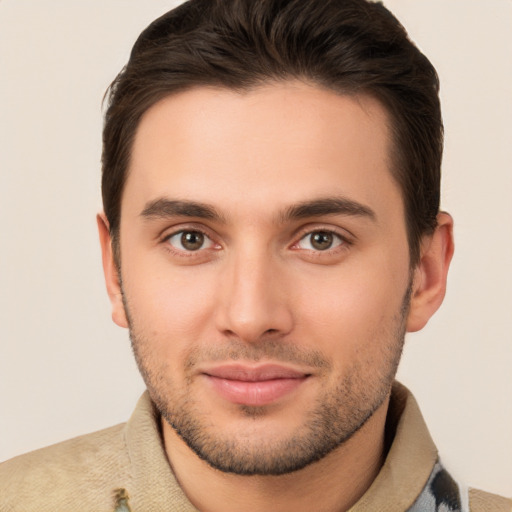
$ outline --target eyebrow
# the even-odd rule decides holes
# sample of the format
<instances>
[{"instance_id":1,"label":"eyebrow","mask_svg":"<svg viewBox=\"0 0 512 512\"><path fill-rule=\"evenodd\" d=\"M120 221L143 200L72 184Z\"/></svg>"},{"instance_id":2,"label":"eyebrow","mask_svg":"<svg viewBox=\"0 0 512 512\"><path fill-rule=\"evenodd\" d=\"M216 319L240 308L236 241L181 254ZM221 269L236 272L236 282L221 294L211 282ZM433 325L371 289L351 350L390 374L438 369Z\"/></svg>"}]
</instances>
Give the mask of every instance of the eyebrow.
<instances>
[{"instance_id":1,"label":"eyebrow","mask_svg":"<svg viewBox=\"0 0 512 512\"><path fill-rule=\"evenodd\" d=\"M376 218L375 212L367 206L355 201L342 197L326 197L302 202L289 206L276 217L281 224L291 220L296 220L327 215L342 215L360 217L365 217L375 222ZM225 218L211 205L199 202L186 200L176 200L164 198L159 198L146 204L140 215L148 219L162 219L174 217L185 217L205 219L225 223Z\"/></svg>"},{"instance_id":2,"label":"eyebrow","mask_svg":"<svg viewBox=\"0 0 512 512\"><path fill-rule=\"evenodd\" d=\"M211 220L222 221L223 219L222 215L218 212L210 205L199 202L184 200L174 200L162 198L147 203L140 215L145 218L150 219L163 218L161 219L179 216L188 217L193 217Z\"/></svg>"},{"instance_id":3,"label":"eyebrow","mask_svg":"<svg viewBox=\"0 0 512 512\"><path fill-rule=\"evenodd\" d=\"M288 207L280 216L280 221L285 222L289 220L297 220L312 217L317 217L327 215L342 215L358 217L365 217L375 222L377 219L375 212L367 206L355 201L342 197L327 197L299 203Z\"/></svg>"}]
</instances>

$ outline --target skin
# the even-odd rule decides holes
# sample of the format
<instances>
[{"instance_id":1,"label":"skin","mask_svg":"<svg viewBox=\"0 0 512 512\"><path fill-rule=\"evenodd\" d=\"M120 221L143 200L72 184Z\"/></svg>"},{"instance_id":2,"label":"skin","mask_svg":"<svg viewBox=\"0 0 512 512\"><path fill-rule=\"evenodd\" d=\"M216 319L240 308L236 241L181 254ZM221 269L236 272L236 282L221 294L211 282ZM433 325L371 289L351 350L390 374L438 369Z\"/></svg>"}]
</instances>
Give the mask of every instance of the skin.
<instances>
[{"instance_id":1,"label":"skin","mask_svg":"<svg viewBox=\"0 0 512 512\"><path fill-rule=\"evenodd\" d=\"M381 104L368 97L347 97L296 81L267 85L242 93L222 89L196 88L162 100L145 113L137 133L122 202L120 236L120 275L114 262L106 218L98 217L105 273L115 323L130 330L136 358L151 395L161 412L165 447L178 481L193 504L202 511L255 511L346 510L366 491L378 472L385 456L383 439L390 389L399 359L405 332L421 329L442 302L453 247L451 217L439 213L439 227L432 236L423 238L419 266L411 269L401 193L390 172L388 118ZM257 390L234 400L221 392L210 371L235 364L251 372L271 363L302 376L289 391L269 401ZM311 438L320 454L317 462L305 447ZM182 233L187 232L192 245L183 245ZM316 210L302 206L315 202Z\"/></svg>"}]
</instances>

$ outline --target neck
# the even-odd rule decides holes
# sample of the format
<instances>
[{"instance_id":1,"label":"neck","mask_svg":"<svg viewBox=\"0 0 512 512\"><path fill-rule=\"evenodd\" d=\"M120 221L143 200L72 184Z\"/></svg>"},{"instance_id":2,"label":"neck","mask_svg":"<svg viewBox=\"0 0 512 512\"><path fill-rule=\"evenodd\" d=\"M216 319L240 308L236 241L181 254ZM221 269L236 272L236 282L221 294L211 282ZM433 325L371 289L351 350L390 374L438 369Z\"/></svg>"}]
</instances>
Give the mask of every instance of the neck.
<instances>
[{"instance_id":1,"label":"neck","mask_svg":"<svg viewBox=\"0 0 512 512\"><path fill-rule=\"evenodd\" d=\"M241 510L248 512L261 512L271 510L275 512L298 512L315 510L319 512L340 512L348 510L366 491L376 477L384 461L384 436L386 415L389 402L389 397L357 433L339 447L319 461L308 466L301 470L281 476L241 476L216 470L197 457L166 422L162 419L165 449L178 482L190 501L202 512L233 512Z\"/></svg>"}]
</instances>

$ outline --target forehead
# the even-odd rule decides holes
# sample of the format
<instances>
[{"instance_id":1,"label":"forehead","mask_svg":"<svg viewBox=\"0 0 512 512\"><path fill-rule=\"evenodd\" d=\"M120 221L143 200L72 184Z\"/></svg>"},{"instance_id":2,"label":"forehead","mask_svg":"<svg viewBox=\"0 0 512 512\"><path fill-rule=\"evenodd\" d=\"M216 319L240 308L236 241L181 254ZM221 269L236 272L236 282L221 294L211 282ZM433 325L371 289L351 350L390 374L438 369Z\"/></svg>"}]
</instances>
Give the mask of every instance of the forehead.
<instances>
[{"instance_id":1,"label":"forehead","mask_svg":"<svg viewBox=\"0 0 512 512\"><path fill-rule=\"evenodd\" d=\"M400 195L390 172L390 144L387 113L379 102L369 97L340 95L334 92L299 82L286 82L265 85L246 92L201 87L170 96L158 102L145 113L136 133L123 203L137 203L140 210L147 201L165 197L176 197L220 205L228 212L238 206L270 208L308 200L313 196L322 197L336 195L347 196L364 204L396 199L401 203Z\"/></svg>"}]
</instances>

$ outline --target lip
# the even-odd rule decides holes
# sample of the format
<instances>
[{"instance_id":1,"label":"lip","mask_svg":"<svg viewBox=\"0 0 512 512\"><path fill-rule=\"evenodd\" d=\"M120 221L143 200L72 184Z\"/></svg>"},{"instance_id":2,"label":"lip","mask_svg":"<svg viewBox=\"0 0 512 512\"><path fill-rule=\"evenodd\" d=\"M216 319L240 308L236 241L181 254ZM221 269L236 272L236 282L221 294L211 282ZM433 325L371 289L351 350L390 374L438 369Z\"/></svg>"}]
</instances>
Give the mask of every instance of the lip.
<instances>
[{"instance_id":1,"label":"lip","mask_svg":"<svg viewBox=\"0 0 512 512\"><path fill-rule=\"evenodd\" d=\"M221 365L202 371L216 393L226 400L235 404L251 406L261 406L273 403L293 392L309 378L310 374L280 365L268 364L255 367L238 364L234 365Z\"/></svg>"}]
</instances>

